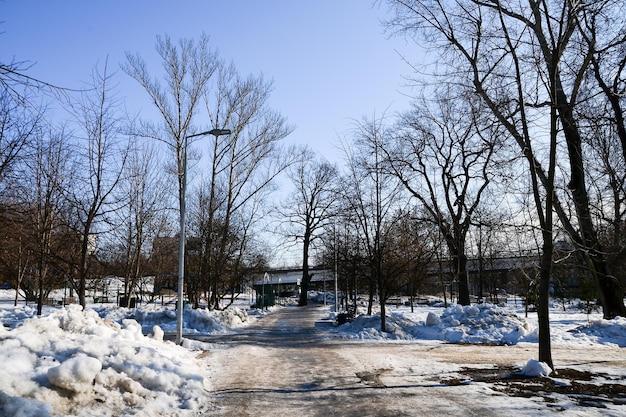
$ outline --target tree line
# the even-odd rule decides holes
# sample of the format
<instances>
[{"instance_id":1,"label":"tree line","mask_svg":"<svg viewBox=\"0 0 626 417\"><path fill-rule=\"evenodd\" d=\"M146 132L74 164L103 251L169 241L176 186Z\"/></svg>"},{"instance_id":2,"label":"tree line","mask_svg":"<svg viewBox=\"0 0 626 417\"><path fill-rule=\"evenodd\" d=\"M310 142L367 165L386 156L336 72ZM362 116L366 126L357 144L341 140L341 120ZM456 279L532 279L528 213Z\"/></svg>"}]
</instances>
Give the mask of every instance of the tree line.
<instances>
[{"instance_id":1,"label":"tree line","mask_svg":"<svg viewBox=\"0 0 626 417\"><path fill-rule=\"evenodd\" d=\"M624 120L626 81L626 23L623 16L624 1L606 0L595 2L530 0L519 2L492 0L388 0L390 17L384 23L390 34L404 37L422 47L423 55L418 58L405 57L415 70L414 81L416 95L412 108L397 116L359 120L345 147L346 167L335 184L327 188L336 209L318 232L327 253L341 251L327 245L341 245L335 227L353 242L342 250L352 252L345 260L344 270L360 268L361 286L381 302L381 329L385 330L385 300L414 274L408 266L399 282L394 271L405 255L414 259L406 265L416 265L419 254L429 248L451 260L460 305L471 303L467 265L469 253L482 260L485 241L492 246L539 254L538 273L527 277L534 287L539 321L539 359L553 367L550 345L548 306L561 263L575 260L581 280L590 279L605 319L626 315L624 300L624 206L626 167L626 126ZM305 242L314 222L300 221ZM316 199L312 190L300 200L303 208ZM565 252L554 246L557 241L566 241L572 249ZM401 251L404 238L418 240ZM292 176L297 185L307 176ZM312 164L310 170L324 170L323 166ZM485 240L483 230L490 229L492 234Z\"/></svg>"},{"instance_id":2,"label":"tree line","mask_svg":"<svg viewBox=\"0 0 626 417\"><path fill-rule=\"evenodd\" d=\"M241 76L233 64L225 62L210 46L207 35L198 40L182 39L174 42L169 36L157 36L156 49L162 68L149 68L141 55L128 52L121 68L125 76L134 78L153 103L156 117L150 121L128 114L114 86L116 74L110 70L108 63L94 69L89 86L81 90L67 90L27 77L24 63L2 64L2 81L0 139L1 170L0 183L1 225L4 242L1 262L3 281L12 284L28 299L37 301L39 315L51 290L66 286L84 307L89 290L103 275L123 276L127 303L144 275L154 275L168 290L179 291L169 278L177 273L179 230L175 221L185 202L189 205L185 229L189 231L186 262L188 299L196 306L205 299L211 309L221 307L228 292L246 274L267 266L269 256L259 236L261 221L270 209L268 196L276 187L276 178L299 156L281 143L293 130L284 117L268 106L273 83L258 75ZM207 139L200 132L222 128L230 134ZM183 194L188 181L191 193Z\"/></svg>"}]
</instances>

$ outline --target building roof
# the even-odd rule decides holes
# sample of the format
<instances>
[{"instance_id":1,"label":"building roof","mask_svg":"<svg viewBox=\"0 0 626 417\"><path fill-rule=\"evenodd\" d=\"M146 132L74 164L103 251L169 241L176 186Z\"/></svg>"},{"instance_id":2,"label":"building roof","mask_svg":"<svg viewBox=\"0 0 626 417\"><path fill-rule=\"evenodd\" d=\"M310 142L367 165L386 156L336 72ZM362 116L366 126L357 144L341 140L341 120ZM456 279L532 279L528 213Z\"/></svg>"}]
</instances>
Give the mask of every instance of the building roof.
<instances>
[{"instance_id":1,"label":"building roof","mask_svg":"<svg viewBox=\"0 0 626 417\"><path fill-rule=\"evenodd\" d=\"M256 276L253 281L253 285L261 285L263 281L267 284L277 285L280 284L299 284L302 278L302 269L294 269L292 270L280 270L268 271L262 275ZM324 269L313 269L308 272L312 275L311 282L317 282L334 280L334 274L332 270Z\"/></svg>"}]
</instances>

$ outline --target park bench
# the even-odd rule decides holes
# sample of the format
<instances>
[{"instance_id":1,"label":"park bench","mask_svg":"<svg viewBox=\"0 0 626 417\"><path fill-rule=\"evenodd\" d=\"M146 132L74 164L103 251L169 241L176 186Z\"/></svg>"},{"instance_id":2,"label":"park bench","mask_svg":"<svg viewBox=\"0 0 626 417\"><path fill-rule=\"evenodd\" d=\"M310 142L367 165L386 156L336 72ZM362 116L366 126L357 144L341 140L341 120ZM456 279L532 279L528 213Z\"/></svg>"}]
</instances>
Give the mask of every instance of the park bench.
<instances>
[{"instance_id":1,"label":"park bench","mask_svg":"<svg viewBox=\"0 0 626 417\"><path fill-rule=\"evenodd\" d=\"M56 306L61 304L60 301L58 301L53 298L44 298L43 301L43 305L48 306Z\"/></svg>"},{"instance_id":2,"label":"park bench","mask_svg":"<svg viewBox=\"0 0 626 417\"><path fill-rule=\"evenodd\" d=\"M390 297L386 300L385 304L399 306L403 304L403 302L402 297Z\"/></svg>"}]
</instances>

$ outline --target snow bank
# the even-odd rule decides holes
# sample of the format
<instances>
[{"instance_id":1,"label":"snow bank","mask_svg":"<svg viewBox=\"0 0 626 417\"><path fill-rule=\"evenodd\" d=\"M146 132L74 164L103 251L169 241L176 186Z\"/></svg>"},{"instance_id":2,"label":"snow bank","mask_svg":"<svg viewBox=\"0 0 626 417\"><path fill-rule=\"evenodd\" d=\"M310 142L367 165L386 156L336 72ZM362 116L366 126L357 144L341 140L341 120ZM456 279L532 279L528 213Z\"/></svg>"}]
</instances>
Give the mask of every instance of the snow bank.
<instances>
[{"instance_id":1,"label":"snow bank","mask_svg":"<svg viewBox=\"0 0 626 417\"><path fill-rule=\"evenodd\" d=\"M535 330L524 320L500 307L488 304L470 306L463 306L457 305L447 308L441 316L441 321L438 325L441 330L446 341L454 343L481 343L503 345L512 345L522 341L526 341L536 335Z\"/></svg>"},{"instance_id":2,"label":"snow bank","mask_svg":"<svg viewBox=\"0 0 626 417\"><path fill-rule=\"evenodd\" d=\"M183 328L185 333L223 333L242 326L249 321L247 311L239 308L230 308L223 310L194 309L186 307L183 314ZM164 331L173 333L176 329L176 309L168 307L164 308L156 305L150 305L132 309L126 309L114 307L97 307L93 309L103 318L107 318L117 322L126 319L132 319L141 325L143 333L150 333L156 324Z\"/></svg>"},{"instance_id":3,"label":"snow bank","mask_svg":"<svg viewBox=\"0 0 626 417\"><path fill-rule=\"evenodd\" d=\"M615 346L626 347L626 318L621 317L617 317L611 320L599 319L591 320L588 325L579 327L571 331L574 335L585 335L594 339L598 343Z\"/></svg>"},{"instance_id":4,"label":"snow bank","mask_svg":"<svg viewBox=\"0 0 626 417\"><path fill-rule=\"evenodd\" d=\"M392 312L387 316L387 332L380 332L380 315L366 316L362 315L357 317L352 323L347 323L339 327L339 331L349 338L404 339L416 339L441 340L453 343L477 343L503 345L517 344L521 341L536 341L536 332L535 328L515 314L506 311L502 308L488 304L473 306L465 306L457 305L446 308L439 316L433 312L428 313L425 320L416 322L408 318L404 314Z\"/></svg>"},{"instance_id":5,"label":"snow bank","mask_svg":"<svg viewBox=\"0 0 626 417\"><path fill-rule=\"evenodd\" d=\"M95 310L83 311L78 305L61 309L55 309L49 315L25 320L22 325L12 330L3 329L0 335L0 361L5 364L0 381L0 416L43 417L62 415L121 415L137 408L143 409L146 415L160 415L183 416L204 406L205 380L194 352L170 342L161 342L143 335L141 326L135 319L122 319L120 323L99 316ZM81 410L86 403L90 405Z\"/></svg>"},{"instance_id":6,"label":"snow bank","mask_svg":"<svg viewBox=\"0 0 626 417\"><path fill-rule=\"evenodd\" d=\"M438 340L453 343L487 344L498 345L514 345L522 342L538 343L538 331L535 315L528 319L523 318L512 309L488 304L467 306L455 305L442 310L438 309L426 312L426 317L410 313L406 310L393 310L387 314L387 332L380 332L380 315L360 315L353 322L338 326L336 330L342 337L356 339ZM626 318L618 317L611 320L605 320L598 317L590 319L585 325L579 325L585 314L578 312L563 312L556 310L550 313L551 338L553 345L566 346L574 344L579 347L585 346L626 347Z\"/></svg>"}]
</instances>

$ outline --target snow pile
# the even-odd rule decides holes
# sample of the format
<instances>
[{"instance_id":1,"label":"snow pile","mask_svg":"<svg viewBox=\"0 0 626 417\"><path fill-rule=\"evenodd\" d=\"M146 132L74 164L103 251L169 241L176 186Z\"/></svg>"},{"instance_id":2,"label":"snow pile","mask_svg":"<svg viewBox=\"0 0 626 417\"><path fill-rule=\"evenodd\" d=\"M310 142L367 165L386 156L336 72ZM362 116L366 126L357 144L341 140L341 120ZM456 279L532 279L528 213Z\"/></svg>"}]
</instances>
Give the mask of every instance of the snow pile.
<instances>
[{"instance_id":1,"label":"snow pile","mask_svg":"<svg viewBox=\"0 0 626 417\"><path fill-rule=\"evenodd\" d=\"M10 327L12 328L26 319L31 318L36 316L36 309L31 306L26 306L22 305L15 307L12 305L10 306L3 306L0 310L0 323L6 327ZM3 295L6 297L4 293L8 292L5 290L0 290L0 300Z\"/></svg>"},{"instance_id":2,"label":"snow pile","mask_svg":"<svg viewBox=\"0 0 626 417\"><path fill-rule=\"evenodd\" d=\"M525 321L521 319L515 314L506 311L500 307L488 304L465 306L457 305L445 309L441 317L441 321L438 325L442 331L444 340L454 343L480 343L504 345L516 344L522 340L526 341L535 335L535 330Z\"/></svg>"},{"instance_id":3,"label":"snow pile","mask_svg":"<svg viewBox=\"0 0 626 417\"><path fill-rule=\"evenodd\" d=\"M158 416L167 410L167 416L183 416L202 407L199 399L204 397L204 378L198 365L194 352L170 342L160 342L143 335L141 326L134 319L122 319L121 324L100 316L93 310L84 311L77 305L62 309L56 309L46 316L28 319L14 330L0 328L0 361L5 364L0 381L0 416L43 417L61 415L121 415L139 407L147 415Z\"/></svg>"},{"instance_id":4,"label":"snow pile","mask_svg":"<svg viewBox=\"0 0 626 417\"><path fill-rule=\"evenodd\" d=\"M505 345L516 344L522 341L536 341L537 336L536 329L524 320L498 306L487 304L472 306L466 306L456 305L445 309L440 316L430 311L424 321L413 321L401 313L392 312L386 317L387 332L380 332L380 315L364 316L359 316L351 323L347 323L339 327L340 331L348 338L370 339L418 339L441 340L453 343L467 343Z\"/></svg>"},{"instance_id":5,"label":"snow pile","mask_svg":"<svg viewBox=\"0 0 626 417\"><path fill-rule=\"evenodd\" d=\"M519 374L523 376L532 377L545 377L549 376L552 372L552 370L546 363L538 361L534 359L530 359L522 369L520 370Z\"/></svg>"},{"instance_id":6,"label":"snow pile","mask_svg":"<svg viewBox=\"0 0 626 417\"><path fill-rule=\"evenodd\" d=\"M585 335L594 339L597 343L601 343L615 346L626 347L626 318L621 317L617 317L611 320L600 319L593 320L586 326L581 326L571 331L575 335Z\"/></svg>"},{"instance_id":7,"label":"snow pile","mask_svg":"<svg viewBox=\"0 0 626 417\"><path fill-rule=\"evenodd\" d=\"M186 333L224 333L234 328L243 326L248 320L248 315L245 310L237 308L230 308L226 310L217 310L195 309L188 307L183 311L183 327ZM144 332L156 325L160 326L164 331L176 331L176 310L171 308L167 308L163 310L158 310L148 307L143 307L131 312L133 318L144 327ZM111 311L106 311L106 317L111 317ZM117 309L122 310L130 311L125 309Z\"/></svg>"},{"instance_id":8,"label":"snow pile","mask_svg":"<svg viewBox=\"0 0 626 417\"><path fill-rule=\"evenodd\" d=\"M91 387L97 375L102 369L102 363L97 359L81 353L67 360L58 366L50 368L47 372L48 381L54 386L74 392L87 392L91 390Z\"/></svg>"},{"instance_id":9,"label":"snow pile","mask_svg":"<svg viewBox=\"0 0 626 417\"><path fill-rule=\"evenodd\" d=\"M193 309L186 306L183 315L183 328L186 333L224 333L234 328L242 327L249 319L246 310L238 308L231 308L224 310ZM141 325L144 333L148 333L157 325L166 332L176 332L176 309L169 307L164 308L157 305L148 305L133 309L127 309L115 307L97 307L93 309L103 318L108 318L114 321L120 321L124 319L134 319Z\"/></svg>"}]
</instances>

